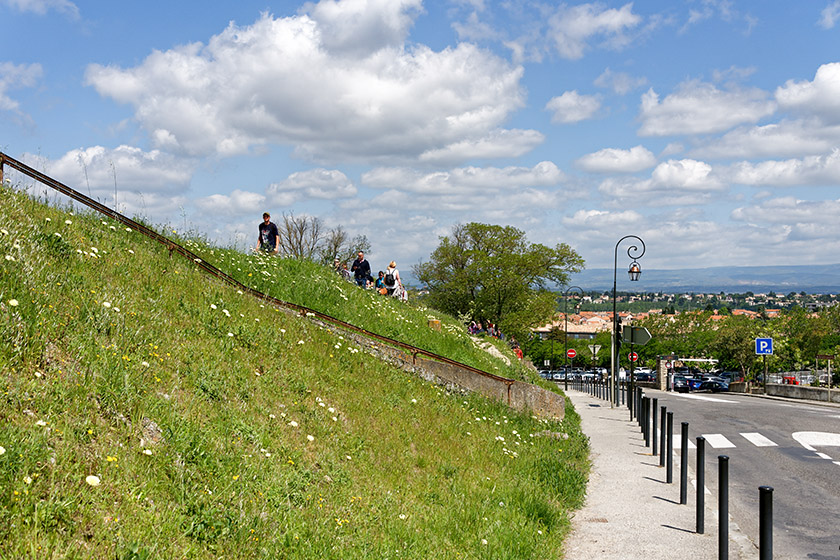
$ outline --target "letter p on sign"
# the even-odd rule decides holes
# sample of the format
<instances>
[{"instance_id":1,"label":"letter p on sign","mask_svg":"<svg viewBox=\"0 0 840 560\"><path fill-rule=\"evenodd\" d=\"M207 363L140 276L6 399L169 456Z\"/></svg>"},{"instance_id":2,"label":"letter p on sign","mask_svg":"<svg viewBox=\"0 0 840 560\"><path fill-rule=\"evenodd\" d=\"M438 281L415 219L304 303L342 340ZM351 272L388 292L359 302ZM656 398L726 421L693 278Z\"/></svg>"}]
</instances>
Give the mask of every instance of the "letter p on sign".
<instances>
[{"instance_id":1,"label":"letter p on sign","mask_svg":"<svg viewBox=\"0 0 840 560\"><path fill-rule=\"evenodd\" d=\"M773 355L773 338L755 338L755 351L756 355Z\"/></svg>"}]
</instances>

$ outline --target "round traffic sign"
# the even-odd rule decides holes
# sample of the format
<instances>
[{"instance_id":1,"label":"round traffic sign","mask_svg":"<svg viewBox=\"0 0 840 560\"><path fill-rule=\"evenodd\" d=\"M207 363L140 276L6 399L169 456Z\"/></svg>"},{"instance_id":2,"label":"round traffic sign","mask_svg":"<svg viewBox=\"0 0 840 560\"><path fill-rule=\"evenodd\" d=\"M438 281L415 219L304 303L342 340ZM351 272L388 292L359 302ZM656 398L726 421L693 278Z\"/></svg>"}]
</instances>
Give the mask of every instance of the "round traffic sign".
<instances>
[{"instance_id":1,"label":"round traffic sign","mask_svg":"<svg viewBox=\"0 0 840 560\"><path fill-rule=\"evenodd\" d=\"M568 349L567 352L567 356L570 358L575 358L577 353L575 349Z\"/></svg>"},{"instance_id":2,"label":"round traffic sign","mask_svg":"<svg viewBox=\"0 0 840 560\"><path fill-rule=\"evenodd\" d=\"M632 352L628 354L628 357L630 361L634 362L638 361L638 355L636 352Z\"/></svg>"}]
</instances>

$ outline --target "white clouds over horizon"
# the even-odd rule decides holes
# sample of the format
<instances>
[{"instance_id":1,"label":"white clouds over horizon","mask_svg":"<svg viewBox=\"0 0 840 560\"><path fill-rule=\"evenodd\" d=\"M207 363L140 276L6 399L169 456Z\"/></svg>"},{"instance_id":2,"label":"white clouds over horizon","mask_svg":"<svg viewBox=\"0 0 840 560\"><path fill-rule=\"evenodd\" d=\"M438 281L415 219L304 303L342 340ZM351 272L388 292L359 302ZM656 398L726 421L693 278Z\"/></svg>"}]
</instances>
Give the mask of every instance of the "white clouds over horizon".
<instances>
[{"instance_id":1,"label":"white clouds over horizon","mask_svg":"<svg viewBox=\"0 0 840 560\"><path fill-rule=\"evenodd\" d=\"M745 4L722 0L611 2L520 0L493 3L486 0L327 0L278 3L268 13L258 1L201 4L192 0L151 10L139 4L99 5L94 18L69 0L0 0L6 42L0 65L0 147L86 194L110 201L117 190L118 209L148 215L154 221L191 221L216 239L251 239L263 210L319 216L329 228L341 223L352 234L366 234L380 253L409 265L427 256L453 223L474 221L512 225L526 231L534 242L571 241L592 267L610 261L616 236L636 232L651 243L645 267L707 259L714 264L760 262L767 250L792 260L840 259L840 249L821 258L820 246L836 248L836 230L821 225L836 209L840 167L840 57L834 48L840 0L767 6L756 19ZM34 49L31 42L32 20L53 31Z\"/></svg>"}]
</instances>

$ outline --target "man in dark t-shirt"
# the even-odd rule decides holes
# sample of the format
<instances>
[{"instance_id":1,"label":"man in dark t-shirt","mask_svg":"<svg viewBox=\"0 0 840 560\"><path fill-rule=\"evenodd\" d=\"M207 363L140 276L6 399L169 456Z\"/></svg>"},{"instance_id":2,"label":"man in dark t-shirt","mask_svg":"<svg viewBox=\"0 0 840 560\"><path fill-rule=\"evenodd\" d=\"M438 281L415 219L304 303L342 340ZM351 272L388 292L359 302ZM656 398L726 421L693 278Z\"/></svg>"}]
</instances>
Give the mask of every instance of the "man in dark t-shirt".
<instances>
[{"instance_id":1,"label":"man in dark t-shirt","mask_svg":"<svg viewBox=\"0 0 840 560\"><path fill-rule=\"evenodd\" d=\"M353 272L355 281L360 287L365 288L368 280L371 276L371 269L370 264L364 257L364 253L360 251L358 254L358 258L352 263L351 270Z\"/></svg>"},{"instance_id":2,"label":"man in dark t-shirt","mask_svg":"<svg viewBox=\"0 0 840 560\"><path fill-rule=\"evenodd\" d=\"M276 225L270 221L270 214L267 212L263 214L263 222L259 224L258 250L269 253L279 253L279 244L278 246L279 235L278 230Z\"/></svg>"}]
</instances>

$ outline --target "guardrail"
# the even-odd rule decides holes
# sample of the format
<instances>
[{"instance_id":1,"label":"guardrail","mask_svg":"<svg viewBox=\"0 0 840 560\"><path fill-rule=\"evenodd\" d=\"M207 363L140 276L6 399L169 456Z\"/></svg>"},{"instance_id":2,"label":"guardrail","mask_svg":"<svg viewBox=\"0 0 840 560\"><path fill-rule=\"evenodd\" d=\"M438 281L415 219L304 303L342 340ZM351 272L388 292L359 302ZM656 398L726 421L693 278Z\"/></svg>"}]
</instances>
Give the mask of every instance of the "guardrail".
<instances>
[{"instance_id":1,"label":"guardrail","mask_svg":"<svg viewBox=\"0 0 840 560\"><path fill-rule=\"evenodd\" d=\"M397 348L411 356L413 366L424 367L417 362L419 356L486 379L504 387L505 394L503 398L508 406L521 408L522 403L532 404L537 401L546 401L546 396L541 394L525 395L514 387L524 385L512 379L505 378L395 339L378 334L310 308L275 298L245 285L206 261L178 243L162 235L156 231L136 221L17 160L0 151L0 184L3 184L5 165L59 192L85 206L103 214L160 243L168 248L170 255L177 254L189 259L204 272L243 292L277 307L288 309L307 317L314 318L337 327ZM556 405L548 407L555 410L555 416L562 416L562 407ZM488 392L494 398L499 396L499 391L494 388ZM478 391L487 394L480 382ZM537 393L545 390L532 385Z\"/></svg>"}]
</instances>

